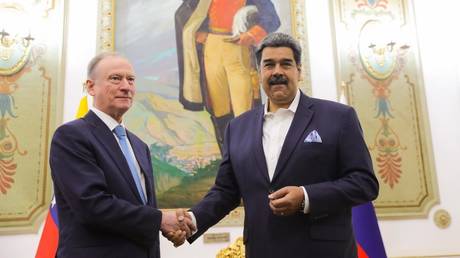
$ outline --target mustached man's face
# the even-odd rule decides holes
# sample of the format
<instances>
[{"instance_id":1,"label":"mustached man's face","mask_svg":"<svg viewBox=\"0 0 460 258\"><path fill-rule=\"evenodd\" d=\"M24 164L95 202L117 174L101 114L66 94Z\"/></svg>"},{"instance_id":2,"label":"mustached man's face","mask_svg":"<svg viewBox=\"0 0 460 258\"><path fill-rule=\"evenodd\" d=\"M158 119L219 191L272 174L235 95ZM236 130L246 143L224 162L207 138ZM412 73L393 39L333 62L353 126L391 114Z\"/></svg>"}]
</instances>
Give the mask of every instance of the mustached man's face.
<instances>
[{"instance_id":1,"label":"mustached man's face","mask_svg":"<svg viewBox=\"0 0 460 258\"><path fill-rule=\"evenodd\" d=\"M298 87L298 83L300 80L300 66L295 61L292 49L288 47L268 47L263 49L260 66L260 76L264 90L270 102L269 105L269 111L274 112L280 108L288 108L297 93Z\"/></svg>"}]
</instances>

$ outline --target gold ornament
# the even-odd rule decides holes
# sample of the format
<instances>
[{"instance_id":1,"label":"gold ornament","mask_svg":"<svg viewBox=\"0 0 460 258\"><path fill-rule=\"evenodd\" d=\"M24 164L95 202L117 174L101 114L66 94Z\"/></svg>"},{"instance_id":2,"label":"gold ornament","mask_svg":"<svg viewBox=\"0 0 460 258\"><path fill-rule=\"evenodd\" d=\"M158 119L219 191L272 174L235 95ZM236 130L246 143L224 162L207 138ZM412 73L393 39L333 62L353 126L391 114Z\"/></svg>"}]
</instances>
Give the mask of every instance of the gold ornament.
<instances>
[{"instance_id":1,"label":"gold ornament","mask_svg":"<svg viewBox=\"0 0 460 258\"><path fill-rule=\"evenodd\" d=\"M434 215L434 221L436 225L437 226L442 229L444 229L450 226L451 222L451 217L449 213L445 210L443 209L439 209L441 210L436 211Z\"/></svg>"},{"instance_id":2,"label":"gold ornament","mask_svg":"<svg viewBox=\"0 0 460 258\"><path fill-rule=\"evenodd\" d=\"M216 258L244 258L245 256L245 247L243 241L243 237L239 237L235 242L228 247L221 250L219 252L216 256Z\"/></svg>"}]
</instances>

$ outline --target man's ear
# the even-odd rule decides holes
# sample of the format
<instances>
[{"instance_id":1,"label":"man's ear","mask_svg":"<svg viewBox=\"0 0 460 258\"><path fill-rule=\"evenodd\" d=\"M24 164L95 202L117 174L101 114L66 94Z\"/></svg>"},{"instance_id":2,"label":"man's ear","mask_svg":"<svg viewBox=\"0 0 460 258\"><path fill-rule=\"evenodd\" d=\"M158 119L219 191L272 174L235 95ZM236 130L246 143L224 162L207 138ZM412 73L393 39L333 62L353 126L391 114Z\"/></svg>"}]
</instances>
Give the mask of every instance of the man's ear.
<instances>
[{"instance_id":1,"label":"man's ear","mask_svg":"<svg viewBox=\"0 0 460 258\"><path fill-rule=\"evenodd\" d=\"M95 95L94 88L95 84L93 80L89 79L87 79L85 83L86 89L87 91L90 96L94 96Z\"/></svg>"}]
</instances>

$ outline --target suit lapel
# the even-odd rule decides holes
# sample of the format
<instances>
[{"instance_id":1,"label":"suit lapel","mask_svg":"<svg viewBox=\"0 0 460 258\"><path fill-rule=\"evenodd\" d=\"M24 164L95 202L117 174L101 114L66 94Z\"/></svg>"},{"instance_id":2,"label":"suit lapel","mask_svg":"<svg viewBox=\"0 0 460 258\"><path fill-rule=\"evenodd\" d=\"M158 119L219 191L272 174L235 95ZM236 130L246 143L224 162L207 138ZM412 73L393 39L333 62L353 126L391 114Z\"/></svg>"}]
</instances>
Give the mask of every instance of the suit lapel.
<instances>
[{"instance_id":1,"label":"suit lapel","mask_svg":"<svg viewBox=\"0 0 460 258\"><path fill-rule=\"evenodd\" d=\"M123 177L127 182L129 187L138 199L141 204L142 202L138 192L132 176L127 162L113 134L100 118L93 112L89 111L87 115L84 118L88 123L92 125L94 130L92 131L96 138L105 149L119 169L119 170Z\"/></svg>"},{"instance_id":2,"label":"suit lapel","mask_svg":"<svg viewBox=\"0 0 460 258\"><path fill-rule=\"evenodd\" d=\"M310 108L312 104L310 99L306 95L301 94L298 107L295 114L291 125L287 134L282 148L280 154L275 171L272 181L276 180L280 173L286 165L293 151L296 147L299 141L301 141L301 137L306 129L312 118L314 113Z\"/></svg>"},{"instance_id":3,"label":"suit lapel","mask_svg":"<svg viewBox=\"0 0 460 258\"><path fill-rule=\"evenodd\" d=\"M263 142L262 144L263 135L264 107L263 105L257 109L256 114L256 127L254 131L256 136L252 137L253 141L252 146L254 146L254 149L255 159L260 171L263 178L269 183L270 181L268 174L268 172L265 154L263 148Z\"/></svg>"}]
</instances>

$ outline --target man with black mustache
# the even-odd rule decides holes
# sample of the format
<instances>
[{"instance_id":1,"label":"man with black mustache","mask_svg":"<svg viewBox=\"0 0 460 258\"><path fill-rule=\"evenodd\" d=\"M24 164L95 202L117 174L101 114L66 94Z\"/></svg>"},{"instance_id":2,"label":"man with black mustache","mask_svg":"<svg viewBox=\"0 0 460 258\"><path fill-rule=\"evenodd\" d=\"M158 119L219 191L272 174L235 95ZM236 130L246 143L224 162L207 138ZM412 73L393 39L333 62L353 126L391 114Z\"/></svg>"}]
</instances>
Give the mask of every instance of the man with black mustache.
<instances>
[{"instance_id":1,"label":"man with black mustache","mask_svg":"<svg viewBox=\"0 0 460 258\"><path fill-rule=\"evenodd\" d=\"M257 73L254 68L252 55L253 49L268 33L276 31L280 27L281 23L274 5L271 0L184 0L175 13L176 36L179 74L179 100L185 110L200 111L204 109L208 111L215 131L216 139L221 155L225 130L230 120L260 104L260 89L257 83Z\"/></svg>"},{"instance_id":2,"label":"man with black mustache","mask_svg":"<svg viewBox=\"0 0 460 258\"><path fill-rule=\"evenodd\" d=\"M298 87L301 71L301 49L297 41L287 34L275 33L269 35L263 40L256 53L261 81L268 100L265 105L247 112L232 120L226 130L223 157L214 185L202 201L190 209L198 230L188 241L192 242L210 227L215 224L243 201L245 210L244 242L246 247L246 257L252 258L289 257L357 257L357 248L351 224L351 210L353 206L373 200L377 197L379 188L378 182L374 174L371 160L356 113L352 107L329 101L311 98L303 94Z\"/></svg>"}]
</instances>

